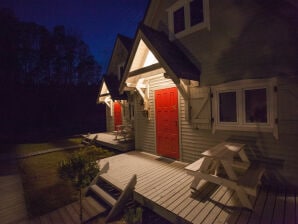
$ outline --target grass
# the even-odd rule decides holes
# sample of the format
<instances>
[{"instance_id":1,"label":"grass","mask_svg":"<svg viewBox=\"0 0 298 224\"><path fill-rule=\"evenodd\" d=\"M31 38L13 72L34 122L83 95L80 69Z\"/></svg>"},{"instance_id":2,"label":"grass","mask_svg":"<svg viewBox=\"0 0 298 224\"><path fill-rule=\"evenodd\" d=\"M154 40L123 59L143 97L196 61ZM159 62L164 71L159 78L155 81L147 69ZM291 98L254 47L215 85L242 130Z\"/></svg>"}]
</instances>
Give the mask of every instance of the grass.
<instances>
[{"instance_id":1,"label":"grass","mask_svg":"<svg viewBox=\"0 0 298 224\"><path fill-rule=\"evenodd\" d=\"M55 140L51 142L30 143L16 144L1 144L1 148L0 153L12 153L23 154L40 151L52 148L63 147L75 145L80 144L82 140L82 138L78 137L76 138L70 138Z\"/></svg>"},{"instance_id":2,"label":"grass","mask_svg":"<svg viewBox=\"0 0 298 224\"><path fill-rule=\"evenodd\" d=\"M78 193L70 183L64 180L60 179L57 171L59 162L69 158L77 150L66 150L64 151L54 152L19 160L19 167L23 182L25 197L30 218L31 217L39 216L46 213L78 200ZM97 159L107 157L114 154L102 148L94 147L88 148L89 153L95 154ZM49 145L45 144L40 147L38 147L34 144L35 147L46 149ZM23 148L21 149L27 152L36 149L36 148L31 149ZM26 144L26 147L31 147L31 144Z\"/></svg>"}]
</instances>

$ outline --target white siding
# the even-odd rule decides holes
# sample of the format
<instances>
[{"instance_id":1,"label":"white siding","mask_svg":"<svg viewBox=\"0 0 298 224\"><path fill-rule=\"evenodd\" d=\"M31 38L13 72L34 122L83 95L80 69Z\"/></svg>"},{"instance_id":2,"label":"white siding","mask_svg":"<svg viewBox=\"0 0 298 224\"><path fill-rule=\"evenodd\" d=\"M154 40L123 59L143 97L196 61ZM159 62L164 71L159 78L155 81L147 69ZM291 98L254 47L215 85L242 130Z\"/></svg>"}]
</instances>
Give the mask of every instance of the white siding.
<instances>
[{"instance_id":1,"label":"white siding","mask_svg":"<svg viewBox=\"0 0 298 224\"><path fill-rule=\"evenodd\" d=\"M111 117L111 111L110 107L106 106L106 122L107 132L110 132L114 131L114 120L112 115Z\"/></svg>"},{"instance_id":2,"label":"white siding","mask_svg":"<svg viewBox=\"0 0 298 224\"><path fill-rule=\"evenodd\" d=\"M279 140L275 139L272 133L236 131L217 131L213 134L211 130L199 129L195 129L189 121L185 120L185 102L182 96L179 94L180 135L180 160L187 162L192 162L200 158L200 153L213 146L223 141L228 140L242 142L247 145L246 150L249 156L253 159L257 159L273 165L268 170L269 176L282 182L298 183L298 176L296 172L298 169L298 165L297 161L298 155L297 145L295 143L297 139L298 122L296 117L290 117L284 118L279 121ZM135 118L135 131L136 149L151 153L156 154L155 121L155 112L154 91L158 89L170 88L175 86L173 82L169 79L164 79L162 75L150 79L150 102L150 121L142 115L142 107L138 102L142 99L138 94L135 107L136 111ZM289 85L283 84L279 91L279 105L279 110L283 110L284 104L288 102L294 107L293 103L296 98L294 90L297 86L289 92ZM291 127L287 128L286 124L291 123ZM296 112L289 111L290 115ZM294 110L298 111L295 106ZM292 95L290 99L289 94Z\"/></svg>"},{"instance_id":3,"label":"white siding","mask_svg":"<svg viewBox=\"0 0 298 224\"><path fill-rule=\"evenodd\" d=\"M249 155L252 159L257 159L272 165L268 169L269 176L282 182L298 185L298 176L296 172L298 169L298 165L297 161L298 157L298 152L296 143L298 135L298 121L297 117L298 111L298 96L296 91L297 87L297 83L289 81L285 83L281 83L278 87L278 98L279 104L278 108L280 116L279 117L279 140L275 139L272 133L236 131L216 131L213 135L211 131L212 130L194 129L189 122L185 120L184 113L184 101L182 97L180 97L180 109L181 119L180 123L181 135L181 160L187 162L192 162L200 157L200 153L209 148L222 141L228 140L232 140L245 143L247 145L246 150ZM284 108L288 108L292 108L286 113L284 113Z\"/></svg>"},{"instance_id":4,"label":"white siding","mask_svg":"<svg viewBox=\"0 0 298 224\"><path fill-rule=\"evenodd\" d=\"M155 154L156 152L156 140L155 122L155 110L154 91L160 89L175 87L175 85L171 79L164 79L163 74L152 77L149 81L149 100L150 110L149 114L150 120L143 116L142 111L142 107L139 102L140 102L141 98L138 94L135 106L136 111L135 118L135 134L136 138L135 139L136 149Z\"/></svg>"}]
</instances>

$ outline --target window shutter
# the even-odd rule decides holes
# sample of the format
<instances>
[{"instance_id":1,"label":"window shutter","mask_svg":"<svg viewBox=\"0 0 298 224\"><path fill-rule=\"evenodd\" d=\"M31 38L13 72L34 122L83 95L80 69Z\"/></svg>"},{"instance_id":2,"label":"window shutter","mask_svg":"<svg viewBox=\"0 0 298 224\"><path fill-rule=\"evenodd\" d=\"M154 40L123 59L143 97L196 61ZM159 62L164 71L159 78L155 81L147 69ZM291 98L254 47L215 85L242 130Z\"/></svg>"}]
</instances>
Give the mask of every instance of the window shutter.
<instances>
[{"instance_id":1,"label":"window shutter","mask_svg":"<svg viewBox=\"0 0 298 224\"><path fill-rule=\"evenodd\" d=\"M211 107L210 92L210 88L208 87L199 87L194 88L190 88L190 94L191 114L191 122L195 128L202 129L210 129L211 127Z\"/></svg>"}]
</instances>

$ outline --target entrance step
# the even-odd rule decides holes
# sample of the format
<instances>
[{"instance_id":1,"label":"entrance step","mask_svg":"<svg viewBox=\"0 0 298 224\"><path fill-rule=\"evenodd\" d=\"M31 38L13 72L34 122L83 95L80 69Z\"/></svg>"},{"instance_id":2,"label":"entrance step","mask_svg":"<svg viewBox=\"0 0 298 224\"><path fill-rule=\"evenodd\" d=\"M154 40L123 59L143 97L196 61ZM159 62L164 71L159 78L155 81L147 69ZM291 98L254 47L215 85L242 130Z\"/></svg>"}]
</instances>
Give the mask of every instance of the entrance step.
<instances>
[{"instance_id":1,"label":"entrance step","mask_svg":"<svg viewBox=\"0 0 298 224\"><path fill-rule=\"evenodd\" d=\"M101 188L96 184L90 186L90 190L103 200L109 205L112 207L116 204L116 199L114 198L109 194Z\"/></svg>"}]
</instances>

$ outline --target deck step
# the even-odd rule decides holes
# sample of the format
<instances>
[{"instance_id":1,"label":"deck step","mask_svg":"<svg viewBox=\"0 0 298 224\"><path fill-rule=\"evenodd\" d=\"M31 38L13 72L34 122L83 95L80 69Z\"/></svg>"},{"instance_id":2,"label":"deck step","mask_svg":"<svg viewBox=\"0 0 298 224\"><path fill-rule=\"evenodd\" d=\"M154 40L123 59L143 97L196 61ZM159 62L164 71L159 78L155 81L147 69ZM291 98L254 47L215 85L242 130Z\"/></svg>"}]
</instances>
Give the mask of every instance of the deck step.
<instances>
[{"instance_id":1,"label":"deck step","mask_svg":"<svg viewBox=\"0 0 298 224\"><path fill-rule=\"evenodd\" d=\"M90 206L91 205L97 212L98 213L104 213L106 210L106 208L105 208L96 200L94 198L90 196L91 197L86 197L86 200Z\"/></svg>"},{"instance_id":2,"label":"deck step","mask_svg":"<svg viewBox=\"0 0 298 224\"><path fill-rule=\"evenodd\" d=\"M125 187L124 185L117 180L106 173L104 173L100 175L100 178L110 185L121 191L123 191Z\"/></svg>"},{"instance_id":3,"label":"deck step","mask_svg":"<svg viewBox=\"0 0 298 224\"><path fill-rule=\"evenodd\" d=\"M112 207L116 204L116 199L115 199L105 191L97 185L95 184L91 186L90 185L90 190L92 190L96 195L102 199L109 205Z\"/></svg>"}]
</instances>

